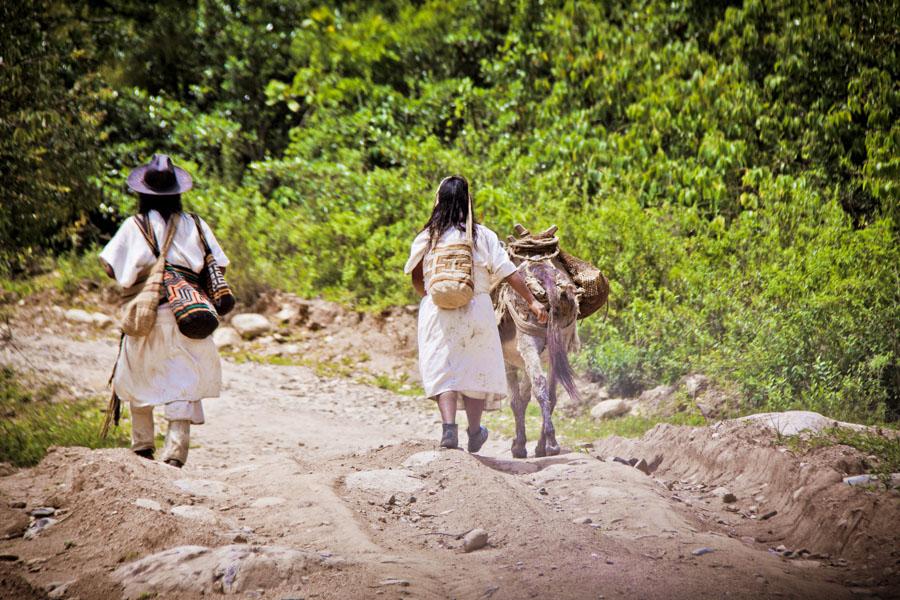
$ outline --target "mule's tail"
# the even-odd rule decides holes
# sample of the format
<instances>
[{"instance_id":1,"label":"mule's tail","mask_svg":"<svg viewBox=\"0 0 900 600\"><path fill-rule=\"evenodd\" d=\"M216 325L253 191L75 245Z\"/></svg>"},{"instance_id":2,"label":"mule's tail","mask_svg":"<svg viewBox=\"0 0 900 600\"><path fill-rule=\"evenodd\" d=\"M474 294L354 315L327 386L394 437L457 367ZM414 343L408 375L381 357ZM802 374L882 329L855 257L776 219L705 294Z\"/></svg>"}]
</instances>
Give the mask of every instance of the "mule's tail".
<instances>
[{"instance_id":1,"label":"mule's tail","mask_svg":"<svg viewBox=\"0 0 900 600\"><path fill-rule=\"evenodd\" d=\"M546 337L550 368L548 385L549 397L552 406L556 405L556 385L557 381L561 383L569 395L576 403L580 401L580 396L574 382L574 373L568 358L566 345L564 341L562 328L559 322L562 302L575 302L575 298L562 297L556 283L553 267L542 263L532 265L531 270L546 292L550 306ZM570 311L573 315L578 313Z\"/></svg>"}]
</instances>

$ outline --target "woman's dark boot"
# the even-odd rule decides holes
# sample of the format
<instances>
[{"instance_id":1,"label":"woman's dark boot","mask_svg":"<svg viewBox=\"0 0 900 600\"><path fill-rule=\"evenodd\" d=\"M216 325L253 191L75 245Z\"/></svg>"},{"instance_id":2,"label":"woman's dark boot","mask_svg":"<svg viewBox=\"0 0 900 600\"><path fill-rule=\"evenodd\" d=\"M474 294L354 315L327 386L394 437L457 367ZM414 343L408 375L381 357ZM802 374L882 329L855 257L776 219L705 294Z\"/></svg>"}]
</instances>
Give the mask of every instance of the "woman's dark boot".
<instances>
[{"instance_id":1,"label":"woman's dark boot","mask_svg":"<svg viewBox=\"0 0 900 600\"><path fill-rule=\"evenodd\" d=\"M479 430L475 433L467 431L469 438L467 448L470 453L475 453L479 451L488 438L489 434L488 430L485 426L480 426Z\"/></svg>"},{"instance_id":2,"label":"woman's dark boot","mask_svg":"<svg viewBox=\"0 0 900 600\"><path fill-rule=\"evenodd\" d=\"M443 431L442 438L440 444L442 448L454 449L458 448L458 428L457 424L449 424L445 423L442 425Z\"/></svg>"}]
</instances>

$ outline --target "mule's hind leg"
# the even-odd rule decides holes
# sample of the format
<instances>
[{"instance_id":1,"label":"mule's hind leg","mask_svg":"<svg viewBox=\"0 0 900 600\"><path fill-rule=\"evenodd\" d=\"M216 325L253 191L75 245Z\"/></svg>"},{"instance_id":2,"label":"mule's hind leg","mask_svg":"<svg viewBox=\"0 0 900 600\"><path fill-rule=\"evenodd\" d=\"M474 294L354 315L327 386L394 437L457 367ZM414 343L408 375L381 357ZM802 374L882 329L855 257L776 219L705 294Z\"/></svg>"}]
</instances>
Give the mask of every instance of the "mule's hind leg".
<instances>
[{"instance_id":1,"label":"mule's hind leg","mask_svg":"<svg viewBox=\"0 0 900 600\"><path fill-rule=\"evenodd\" d=\"M551 420L552 408L550 404L549 388L547 378L543 372L540 357L545 341L541 338L520 334L517 343L517 347L524 362L527 375L531 384L532 394L540 407L542 415L542 423L541 434L535 452L536 456L554 455L559 453L559 447L555 438L555 431Z\"/></svg>"},{"instance_id":2,"label":"mule's hind leg","mask_svg":"<svg viewBox=\"0 0 900 600\"><path fill-rule=\"evenodd\" d=\"M519 385L518 372L516 368L507 364L506 370L506 374L508 386L511 396L511 407L516 421L515 438L512 443L511 453L514 458L527 458L526 444L525 413L530 396L523 395Z\"/></svg>"}]
</instances>

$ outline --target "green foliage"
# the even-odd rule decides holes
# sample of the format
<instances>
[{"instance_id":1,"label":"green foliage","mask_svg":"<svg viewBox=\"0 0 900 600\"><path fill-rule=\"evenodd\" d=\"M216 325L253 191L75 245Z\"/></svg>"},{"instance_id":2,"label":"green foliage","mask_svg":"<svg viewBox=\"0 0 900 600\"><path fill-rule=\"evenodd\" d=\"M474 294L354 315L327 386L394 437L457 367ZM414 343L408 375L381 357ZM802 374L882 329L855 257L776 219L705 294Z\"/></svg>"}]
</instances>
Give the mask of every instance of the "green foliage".
<instances>
[{"instance_id":1,"label":"green foliage","mask_svg":"<svg viewBox=\"0 0 900 600\"><path fill-rule=\"evenodd\" d=\"M64 247L76 239L85 221L84 212L99 203L99 191L90 178L99 168L94 140L98 130L99 120L92 92L96 85L88 70L89 60L80 47L86 31L75 22L74 13L65 3L48 0L25 0L0 4L0 170L3 174L4 188L0 198L0 274L28 272L29 264L42 249Z\"/></svg>"},{"instance_id":2,"label":"green foliage","mask_svg":"<svg viewBox=\"0 0 900 600\"><path fill-rule=\"evenodd\" d=\"M625 394L699 370L738 385L751 409L807 407L840 418L881 421L900 418L900 244L898 240L900 157L900 86L896 83L899 7L896 2L749 0L738 6L696 1L631 0L617 3L510 0L338 2L208 0L193 2L79 4L58 14L74 23L68 36L46 36L60 65L72 62L64 50L73 45L87 49L93 71L73 70L76 81L42 83L41 103L55 90L90 90L104 118L89 133L101 141L92 181L102 187L103 204L93 218L102 229L135 207L123 186L126 172L156 150L168 151L195 176L196 188L184 202L208 218L233 261L228 277L245 301L269 287L376 308L415 300L402 268L410 240L426 220L435 183L453 171L470 176L479 218L504 236L517 221L536 229L557 222L566 249L603 267L613 284L610 318L591 317L581 329L585 347L579 365ZM112 25L84 36L84 16L107 19ZM43 144L31 137L23 142L31 151ZM65 181L85 181L63 168ZM33 33L20 46L38 43Z\"/></svg>"},{"instance_id":3,"label":"green foliage","mask_svg":"<svg viewBox=\"0 0 900 600\"><path fill-rule=\"evenodd\" d=\"M631 416L606 420L597 420L587 415L572 417L558 415L554 416L554 422L559 442L573 446L588 443L614 435L630 438L639 437L660 423L688 426L701 426L707 423L702 416L695 413L679 413L665 419ZM483 421L490 429L510 438L515 437L515 420L510 411L484 413ZM542 426L542 419L540 410L536 403L531 402L526 410L525 420L526 426L526 434L529 440L538 440Z\"/></svg>"},{"instance_id":4,"label":"green foliage","mask_svg":"<svg viewBox=\"0 0 900 600\"><path fill-rule=\"evenodd\" d=\"M59 390L56 386L44 384L34 385L24 375L4 366L0 370L0 410L4 416L0 423L0 462L8 462L17 466L33 466L41 460L50 446L82 446L91 448L129 446L129 433L125 427L114 428L106 439L101 439L98 434L105 415L99 408L105 404L101 398L58 401Z\"/></svg>"}]
</instances>

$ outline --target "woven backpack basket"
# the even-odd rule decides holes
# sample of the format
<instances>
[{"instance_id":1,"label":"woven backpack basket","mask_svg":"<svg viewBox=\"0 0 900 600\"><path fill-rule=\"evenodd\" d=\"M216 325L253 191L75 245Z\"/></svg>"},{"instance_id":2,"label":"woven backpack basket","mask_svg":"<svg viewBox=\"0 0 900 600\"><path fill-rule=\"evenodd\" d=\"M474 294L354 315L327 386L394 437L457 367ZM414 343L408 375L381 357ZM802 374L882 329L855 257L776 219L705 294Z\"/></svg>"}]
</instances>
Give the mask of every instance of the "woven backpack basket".
<instances>
[{"instance_id":1,"label":"woven backpack basket","mask_svg":"<svg viewBox=\"0 0 900 600\"><path fill-rule=\"evenodd\" d=\"M431 274L429 284L428 293L435 305L443 309L451 310L460 308L468 304L474 296L473 226L472 217L472 204L470 196L468 206L468 212L466 228L466 238L464 243L438 244L431 252Z\"/></svg>"},{"instance_id":2,"label":"woven backpack basket","mask_svg":"<svg viewBox=\"0 0 900 600\"><path fill-rule=\"evenodd\" d=\"M557 256L571 276L575 284L583 290L579 303L579 319L582 319L594 313L607 303L610 289L608 280L599 269L590 263L561 250Z\"/></svg>"}]
</instances>

